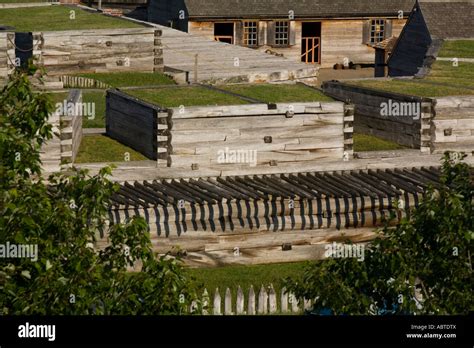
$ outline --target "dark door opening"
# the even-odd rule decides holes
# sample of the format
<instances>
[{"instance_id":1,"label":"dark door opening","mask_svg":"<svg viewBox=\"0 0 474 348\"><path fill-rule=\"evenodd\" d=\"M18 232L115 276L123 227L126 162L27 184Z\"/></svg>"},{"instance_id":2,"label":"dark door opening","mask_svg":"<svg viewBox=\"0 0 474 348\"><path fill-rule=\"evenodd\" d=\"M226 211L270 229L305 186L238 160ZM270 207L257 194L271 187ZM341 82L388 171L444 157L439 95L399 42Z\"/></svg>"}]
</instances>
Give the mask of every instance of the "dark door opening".
<instances>
[{"instance_id":1,"label":"dark door opening","mask_svg":"<svg viewBox=\"0 0 474 348\"><path fill-rule=\"evenodd\" d=\"M16 57L19 61L20 65L16 68L23 71L27 71L29 62L33 57L33 36L31 32L15 32L15 53Z\"/></svg>"},{"instance_id":2,"label":"dark door opening","mask_svg":"<svg viewBox=\"0 0 474 348\"><path fill-rule=\"evenodd\" d=\"M321 22L302 22L302 31L301 54L301 61L310 64L321 64Z\"/></svg>"},{"instance_id":3,"label":"dark door opening","mask_svg":"<svg viewBox=\"0 0 474 348\"><path fill-rule=\"evenodd\" d=\"M387 64L386 65L387 58L387 54L385 50L385 49L380 48L376 48L375 53L375 77L384 77L386 76Z\"/></svg>"},{"instance_id":4,"label":"dark door opening","mask_svg":"<svg viewBox=\"0 0 474 348\"><path fill-rule=\"evenodd\" d=\"M215 23L214 26L214 39L217 41L233 44L234 42L234 24L232 23Z\"/></svg>"}]
</instances>

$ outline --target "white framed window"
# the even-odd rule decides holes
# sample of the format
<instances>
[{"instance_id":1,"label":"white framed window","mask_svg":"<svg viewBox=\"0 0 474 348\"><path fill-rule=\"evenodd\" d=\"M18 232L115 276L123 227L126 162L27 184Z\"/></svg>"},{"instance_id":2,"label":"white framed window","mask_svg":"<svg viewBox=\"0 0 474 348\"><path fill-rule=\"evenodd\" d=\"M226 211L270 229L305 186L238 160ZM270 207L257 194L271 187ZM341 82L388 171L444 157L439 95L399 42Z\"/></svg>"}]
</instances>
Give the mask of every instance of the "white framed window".
<instances>
[{"instance_id":1,"label":"white framed window","mask_svg":"<svg viewBox=\"0 0 474 348\"><path fill-rule=\"evenodd\" d=\"M243 35L244 33L243 42L244 46L253 47L257 46L258 44L258 22L254 21L244 21L243 24Z\"/></svg>"},{"instance_id":2,"label":"white framed window","mask_svg":"<svg viewBox=\"0 0 474 348\"><path fill-rule=\"evenodd\" d=\"M372 44L376 44L384 40L385 36L386 22L386 20L382 19L372 19L370 25L370 43Z\"/></svg>"},{"instance_id":3,"label":"white framed window","mask_svg":"<svg viewBox=\"0 0 474 348\"><path fill-rule=\"evenodd\" d=\"M275 24L275 45L281 46L285 46L289 45L289 22L287 21L276 21Z\"/></svg>"}]
</instances>

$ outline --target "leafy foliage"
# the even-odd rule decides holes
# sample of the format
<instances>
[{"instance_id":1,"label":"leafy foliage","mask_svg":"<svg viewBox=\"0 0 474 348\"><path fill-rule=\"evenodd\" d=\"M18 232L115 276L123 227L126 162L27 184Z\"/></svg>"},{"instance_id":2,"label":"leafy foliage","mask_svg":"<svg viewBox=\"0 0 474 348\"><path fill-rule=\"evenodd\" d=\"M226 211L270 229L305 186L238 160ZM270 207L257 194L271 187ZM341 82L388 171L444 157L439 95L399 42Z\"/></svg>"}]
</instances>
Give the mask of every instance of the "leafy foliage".
<instances>
[{"instance_id":1,"label":"leafy foliage","mask_svg":"<svg viewBox=\"0 0 474 348\"><path fill-rule=\"evenodd\" d=\"M47 121L48 117L48 112L52 107L51 103L45 95L37 95L33 94L27 75L20 74L16 74L3 90L0 96L0 155L2 160L0 163L0 188L4 189L7 184L18 180L27 178L32 174L39 174L40 170L39 149L43 143L52 137L51 128Z\"/></svg>"},{"instance_id":2,"label":"leafy foliage","mask_svg":"<svg viewBox=\"0 0 474 348\"><path fill-rule=\"evenodd\" d=\"M34 94L25 75L16 74L3 90L0 99L0 153L1 157L0 174L0 244L38 245L37 261L27 258L0 259L0 311L6 314L72 314L76 315L99 314L176 314L184 312L196 296L193 285L187 277L179 261L165 256L157 257L153 252L146 222L141 218L134 218L125 224L108 225L107 216L109 200L117 186L106 178L111 172L111 168L103 168L97 176L90 176L84 171L75 171L69 176L58 174L51 176L46 184L41 177L41 166L39 152L41 145L52 136L47 120L52 105L44 95ZM108 236L108 244L100 249L96 247L100 236ZM129 272L133 267L138 271L133 273Z\"/></svg>"},{"instance_id":3,"label":"leafy foliage","mask_svg":"<svg viewBox=\"0 0 474 348\"><path fill-rule=\"evenodd\" d=\"M473 187L470 179L469 166L461 161L462 157L447 153L444 158L440 185L428 189L422 202L409 219L405 218L395 227L386 226L375 240L366 246L364 263L352 258L331 258L311 264L300 279L287 279L287 288L301 298L315 299L313 312L320 313L329 310L334 314L465 314L474 309L472 258L474 231Z\"/></svg>"}]
</instances>

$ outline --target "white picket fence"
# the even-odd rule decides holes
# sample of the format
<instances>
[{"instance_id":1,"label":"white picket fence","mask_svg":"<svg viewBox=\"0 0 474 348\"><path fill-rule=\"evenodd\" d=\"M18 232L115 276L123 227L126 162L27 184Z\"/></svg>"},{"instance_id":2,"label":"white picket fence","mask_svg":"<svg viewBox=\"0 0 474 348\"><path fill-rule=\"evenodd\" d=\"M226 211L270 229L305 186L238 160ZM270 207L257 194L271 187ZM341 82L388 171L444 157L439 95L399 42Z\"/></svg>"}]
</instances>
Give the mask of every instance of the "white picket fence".
<instances>
[{"instance_id":1,"label":"white picket fence","mask_svg":"<svg viewBox=\"0 0 474 348\"><path fill-rule=\"evenodd\" d=\"M277 301L277 293L271 284L267 289L262 285L257 295L253 286L250 287L247 298L239 285L236 294L235 304L233 304L232 291L227 287L225 294L221 295L218 288L216 289L211 307L210 297L206 288L202 296L202 315L251 315L286 314L295 314L312 308L312 301L304 299L300 300L295 297L292 293L288 293L286 288L282 288L280 294L280 301ZM195 313L198 309L197 302L192 302L190 309L190 313ZM245 311L245 303L247 304Z\"/></svg>"}]
</instances>

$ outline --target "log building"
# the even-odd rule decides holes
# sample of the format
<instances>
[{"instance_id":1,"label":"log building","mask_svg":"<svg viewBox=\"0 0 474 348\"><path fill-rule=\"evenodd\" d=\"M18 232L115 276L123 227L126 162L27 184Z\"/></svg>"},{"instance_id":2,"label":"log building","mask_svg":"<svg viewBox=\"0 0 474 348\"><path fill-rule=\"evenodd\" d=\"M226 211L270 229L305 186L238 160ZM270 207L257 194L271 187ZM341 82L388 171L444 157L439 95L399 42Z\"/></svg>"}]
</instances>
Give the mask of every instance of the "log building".
<instances>
[{"instance_id":1,"label":"log building","mask_svg":"<svg viewBox=\"0 0 474 348\"><path fill-rule=\"evenodd\" d=\"M331 67L337 64L374 64L374 45L388 38L399 35L414 5L414 0L298 0L264 0L150 0L148 7L148 17L149 21L215 40L262 50L275 55L282 55L291 59L311 64L317 64L323 67Z\"/></svg>"}]
</instances>

